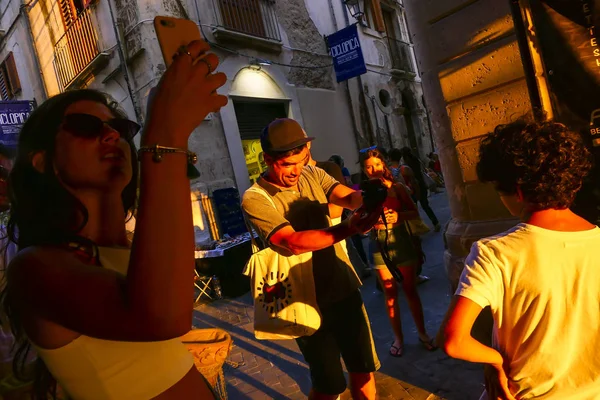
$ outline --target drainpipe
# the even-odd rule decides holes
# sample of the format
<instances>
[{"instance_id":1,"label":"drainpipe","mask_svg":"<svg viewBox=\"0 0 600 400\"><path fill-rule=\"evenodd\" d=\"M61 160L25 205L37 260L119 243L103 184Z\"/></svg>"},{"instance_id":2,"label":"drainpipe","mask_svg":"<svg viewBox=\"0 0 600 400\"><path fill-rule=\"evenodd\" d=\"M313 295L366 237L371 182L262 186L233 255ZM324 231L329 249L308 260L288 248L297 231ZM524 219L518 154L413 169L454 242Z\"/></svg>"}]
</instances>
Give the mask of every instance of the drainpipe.
<instances>
[{"instance_id":1,"label":"drainpipe","mask_svg":"<svg viewBox=\"0 0 600 400\"><path fill-rule=\"evenodd\" d=\"M42 102L48 98L48 93L45 80L43 75L43 71L39 60L39 56L36 45L28 14L28 10L33 6L32 2L20 5L20 16L24 19L26 28L29 38L29 46L32 53L36 68L40 72L36 75L39 81L39 85L42 91Z\"/></svg>"},{"instance_id":2,"label":"drainpipe","mask_svg":"<svg viewBox=\"0 0 600 400\"><path fill-rule=\"evenodd\" d=\"M541 98L535 75L535 70L529 47L525 25L519 2L519 0L510 0L511 12L514 23L515 31L516 36L522 63L524 68L525 79L534 116L537 121L544 121L543 108Z\"/></svg>"},{"instance_id":3,"label":"drainpipe","mask_svg":"<svg viewBox=\"0 0 600 400\"><path fill-rule=\"evenodd\" d=\"M142 124L143 122L141 115L141 111L138 105L130 82L129 73L127 62L120 37L120 34L117 26L117 22L114 15L112 4L112 0L107 0L108 5L115 36L117 43L118 53L120 61L121 66L129 95L133 106L136 119L138 123Z\"/></svg>"},{"instance_id":4,"label":"drainpipe","mask_svg":"<svg viewBox=\"0 0 600 400\"><path fill-rule=\"evenodd\" d=\"M346 27L350 26L350 22L348 14L344 0L340 0L342 6L345 24ZM364 87L361 74L357 78L359 86L359 90L363 97L366 104L366 95L364 92ZM350 99L352 105L351 95L350 93L348 81L346 81L346 85L348 89L348 95ZM357 146L360 151L360 145L358 141L358 134L357 135ZM355 127L357 122L353 118ZM368 136L368 132L365 132L365 135ZM358 129L356 127L355 130L358 133ZM353 116L354 118L354 110L353 112ZM367 113L368 115L368 110ZM368 137L367 140L368 142Z\"/></svg>"},{"instance_id":5,"label":"drainpipe","mask_svg":"<svg viewBox=\"0 0 600 400\"><path fill-rule=\"evenodd\" d=\"M376 128L375 136L376 140L376 141L375 145L380 146L379 133L380 129L377 116L377 109L375 96L371 96L370 98L373 108L374 112L374 116Z\"/></svg>"}]
</instances>

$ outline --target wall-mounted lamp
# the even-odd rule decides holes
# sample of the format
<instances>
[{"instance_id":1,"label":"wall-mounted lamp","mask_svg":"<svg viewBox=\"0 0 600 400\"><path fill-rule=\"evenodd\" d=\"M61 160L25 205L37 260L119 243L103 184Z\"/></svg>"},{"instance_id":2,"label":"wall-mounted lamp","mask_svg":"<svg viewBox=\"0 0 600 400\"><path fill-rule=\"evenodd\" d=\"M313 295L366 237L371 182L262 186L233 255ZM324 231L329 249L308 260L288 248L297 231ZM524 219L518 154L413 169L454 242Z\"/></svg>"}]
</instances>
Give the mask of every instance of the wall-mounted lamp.
<instances>
[{"instance_id":1,"label":"wall-mounted lamp","mask_svg":"<svg viewBox=\"0 0 600 400\"><path fill-rule=\"evenodd\" d=\"M271 64L271 62L267 60L258 58L251 58L249 64L252 66L270 66Z\"/></svg>"},{"instance_id":2,"label":"wall-mounted lamp","mask_svg":"<svg viewBox=\"0 0 600 400\"><path fill-rule=\"evenodd\" d=\"M361 23L364 16L364 12L361 10L360 1L361 0L343 0L349 11L352 16L353 17L360 23Z\"/></svg>"}]
</instances>

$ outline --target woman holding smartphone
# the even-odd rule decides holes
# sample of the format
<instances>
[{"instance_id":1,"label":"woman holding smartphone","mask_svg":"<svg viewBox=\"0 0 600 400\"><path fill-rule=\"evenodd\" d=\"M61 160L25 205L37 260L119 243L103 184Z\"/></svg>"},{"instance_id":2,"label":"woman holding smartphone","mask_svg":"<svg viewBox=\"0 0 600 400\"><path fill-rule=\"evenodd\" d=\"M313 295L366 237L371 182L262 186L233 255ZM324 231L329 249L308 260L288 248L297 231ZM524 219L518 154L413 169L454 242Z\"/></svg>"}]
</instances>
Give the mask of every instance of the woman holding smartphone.
<instances>
[{"instance_id":1,"label":"woman holding smartphone","mask_svg":"<svg viewBox=\"0 0 600 400\"><path fill-rule=\"evenodd\" d=\"M194 232L186 165L194 156L187 151L188 137L209 112L218 111L228 100L214 92L226 82L225 74L211 74L219 61L205 42L195 41L178 54L162 78L150 107L138 157L132 140L140 126L129 120L101 93L89 90L68 91L48 100L32 113L21 131L17 158L9 179L11 208L8 228L10 239L18 245L20 251L8 267L2 301L19 347L14 366L18 368L32 345L39 356L34 398L47 399L56 387L54 378L71 399L185 399L214 398L211 389L194 366L193 359L179 338L190 330L193 306ZM134 206L138 181L138 165L140 196L133 244L127 238L125 223Z\"/></svg>"}]
</instances>

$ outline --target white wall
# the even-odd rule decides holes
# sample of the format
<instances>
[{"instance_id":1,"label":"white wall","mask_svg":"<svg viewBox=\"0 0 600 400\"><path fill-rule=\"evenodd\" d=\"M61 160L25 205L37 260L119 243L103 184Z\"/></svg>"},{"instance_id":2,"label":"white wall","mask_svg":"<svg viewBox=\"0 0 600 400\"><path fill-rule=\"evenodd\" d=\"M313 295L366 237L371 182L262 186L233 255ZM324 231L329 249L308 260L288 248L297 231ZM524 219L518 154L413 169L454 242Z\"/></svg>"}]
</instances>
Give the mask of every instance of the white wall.
<instances>
[{"instance_id":1,"label":"white wall","mask_svg":"<svg viewBox=\"0 0 600 400\"><path fill-rule=\"evenodd\" d=\"M341 155L345 161L345 165L352 173L359 172L358 163L358 150L354 136L354 129L343 91L332 91L319 89L297 88L298 100L303 117L304 128L308 135L317 138L312 144L311 150L313 158L318 161L327 161L332 154Z\"/></svg>"}]
</instances>

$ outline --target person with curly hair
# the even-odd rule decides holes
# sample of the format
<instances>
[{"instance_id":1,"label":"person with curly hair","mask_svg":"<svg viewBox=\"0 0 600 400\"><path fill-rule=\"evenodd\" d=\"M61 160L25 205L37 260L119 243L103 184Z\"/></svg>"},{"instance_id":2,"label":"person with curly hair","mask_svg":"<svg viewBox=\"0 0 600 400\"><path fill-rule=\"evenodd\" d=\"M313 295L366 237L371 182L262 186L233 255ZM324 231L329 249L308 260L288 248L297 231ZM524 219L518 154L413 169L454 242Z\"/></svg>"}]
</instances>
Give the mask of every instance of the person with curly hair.
<instances>
[{"instance_id":1,"label":"person with curly hair","mask_svg":"<svg viewBox=\"0 0 600 400\"><path fill-rule=\"evenodd\" d=\"M591 167L591 157L580 136L562 124L550 121L535 123L522 119L511 124L498 126L481 144L477 171L480 181L493 183L506 208L523 222L496 236L480 240L472 245L444 330L444 350L452 357L486 365L488 373L484 398L531 399L600 399L600 360L595 352L600 344L600 309L598 301L600 297L600 229L572 212L569 208ZM493 348L484 345L471 337L471 329L481 310L487 306L491 307L494 323Z\"/></svg>"}]
</instances>

